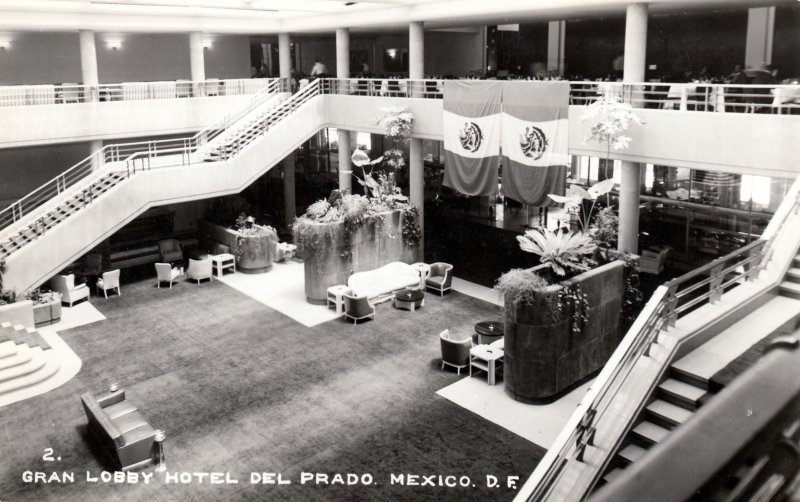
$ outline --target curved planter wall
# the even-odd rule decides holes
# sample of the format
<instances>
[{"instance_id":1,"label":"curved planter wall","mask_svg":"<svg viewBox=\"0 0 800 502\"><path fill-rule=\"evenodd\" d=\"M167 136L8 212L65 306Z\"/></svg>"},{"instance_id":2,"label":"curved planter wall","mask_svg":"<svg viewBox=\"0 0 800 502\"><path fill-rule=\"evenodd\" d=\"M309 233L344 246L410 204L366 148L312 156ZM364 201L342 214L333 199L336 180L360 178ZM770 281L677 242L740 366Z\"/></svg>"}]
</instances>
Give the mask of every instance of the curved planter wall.
<instances>
[{"instance_id":1,"label":"curved planter wall","mask_svg":"<svg viewBox=\"0 0 800 502\"><path fill-rule=\"evenodd\" d=\"M237 241L238 232L203 220L200 225L201 237L205 240L209 240L228 246L236 257L236 263L237 271L253 274L266 272L272 267L276 251L278 239L274 232L268 231L262 234L244 236L241 247Z\"/></svg>"},{"instance_id":2,"label":"curved planter wall","mask_svg":"<svg viewBox=\"0 0 800 502\"><path fill-rule=\"evenodd\" d=\"M618 331L624 290L623 261L615 261L579 275L537 293L533 303L505 303L504 379L506 393L516 400L531 403L550 401L571 386L601 368L612 354L624 334ZM575 310L572 300L566 300L558 309L558 297L560 289L577 283L587 298L586 320L580 333L573 333L572 321Z\"/></svg>"},{"instance_id":3,"label":"curved planter wall","mask_svg":"<svg viewBox=\"0 0 800 502\"><path fill-rule=\"evenodd\" d=\"M371 270L392 262L400 261L413 264L417 256L417 248L409 248L404 244L402 236L402 211L396 210L384 214L384 223L376 223L377 216L367 218L363 227L352 235L350 241L353 256L349 259L340 258L346 248L343 223L319 223L320 232L326 232L332 235L332 240L323 252L318 251L312 256L304 256L305 291L308 302L316 304L325 304L327 300L327 289L333 285L346 284L349 276L356 272ZM375 224L385 225L379 232L375 228Z\"/></svg>"}]
</instances>

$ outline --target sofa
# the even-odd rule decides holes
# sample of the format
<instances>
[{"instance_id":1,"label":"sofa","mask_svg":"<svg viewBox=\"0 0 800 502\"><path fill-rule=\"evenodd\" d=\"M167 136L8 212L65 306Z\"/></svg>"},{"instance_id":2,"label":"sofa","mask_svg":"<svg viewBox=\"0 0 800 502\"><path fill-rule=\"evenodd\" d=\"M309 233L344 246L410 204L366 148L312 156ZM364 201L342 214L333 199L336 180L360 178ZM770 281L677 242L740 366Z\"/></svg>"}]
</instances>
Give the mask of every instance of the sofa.
<instances>
[{"instance_id":1,"label":"sofa","mask_svg":"<svg viewBox=\"0 0 800 502\"><path fill-rule=\"evenodd\" d=\"M395 291L407 288L418 288L420 281L419 273L411 266L402 262L392 262L376 269L352 274L348 279L347 284L352 290L355 296L365 296L371 300L384 296L390 296Z\"/></svg>"},{"instance_id":2,"label":"sofa","mask_svg":"<svg viewBox=\"0 0 800 502\"><path fill-rule=\"evenodd\" d=\"M81 395L81 401L88 420L88 431L99 447L113 464L115 469L124 471L142 469L157 463L155 437L157 431L153 429L144 417L131 402L126 400L124 390L117 390L98 397L88 392Z\"/></svg>"}]
</instances>

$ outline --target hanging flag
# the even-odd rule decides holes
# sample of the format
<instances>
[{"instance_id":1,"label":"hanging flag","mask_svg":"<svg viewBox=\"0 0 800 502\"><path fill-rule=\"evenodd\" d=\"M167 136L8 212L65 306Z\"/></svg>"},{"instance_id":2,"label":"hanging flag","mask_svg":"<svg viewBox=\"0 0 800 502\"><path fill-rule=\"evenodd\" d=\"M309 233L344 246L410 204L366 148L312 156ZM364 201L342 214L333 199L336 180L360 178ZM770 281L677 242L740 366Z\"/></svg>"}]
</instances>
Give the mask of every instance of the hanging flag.
<instances>
[{"instance_id":1,"label":"hanging flag","mask_svg":"<svg viewBox=\"0 0 800 502\"><path fill-rule=\"evenodd\" d=\"M502 140L503 150L502 189L503 195L529 205L538 206L550 206L557 204L546 196L551 194L564 195L566 186L567 167L569 163L568 146L568 118L569 82L521 82L504 82L502 101Z\"/></svg>"},{"instance_id":2,"label":"hanging flag","mask_svg":"<svg viewBox=\"0 0 800 502\"><path fill-rule=\"evenodd\" d=\"M498 191L499 148L500 142L501 82L445 80L443 91L443 129L445 156L445 164L444 185L467 195L496 195Z\"/></svg>"}]
</instances>

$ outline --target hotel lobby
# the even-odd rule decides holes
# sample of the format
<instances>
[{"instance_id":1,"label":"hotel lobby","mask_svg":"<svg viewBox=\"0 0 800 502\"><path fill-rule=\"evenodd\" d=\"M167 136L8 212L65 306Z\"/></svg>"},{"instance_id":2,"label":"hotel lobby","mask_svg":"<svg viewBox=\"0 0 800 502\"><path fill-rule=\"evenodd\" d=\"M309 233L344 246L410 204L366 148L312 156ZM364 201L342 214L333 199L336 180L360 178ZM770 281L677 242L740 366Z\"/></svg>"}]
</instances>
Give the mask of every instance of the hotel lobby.
<instances>
[{"instance_id":1,"label":"hotel lobby","mask_svg":"<svg viewBox=\"0 0 800 502\"><path fill-rule=\"evenodd\" d=\"M0 213L0 408L7 453L0 462L0 500L719 500L770 493L779 501L800 494L800 466L787 449L797 448L800 407L798 329L800 325L800 191L799 5L794 1L505 2L495 5L434 0L74 1L0 2Z\"/></svg>"}]
</instances>

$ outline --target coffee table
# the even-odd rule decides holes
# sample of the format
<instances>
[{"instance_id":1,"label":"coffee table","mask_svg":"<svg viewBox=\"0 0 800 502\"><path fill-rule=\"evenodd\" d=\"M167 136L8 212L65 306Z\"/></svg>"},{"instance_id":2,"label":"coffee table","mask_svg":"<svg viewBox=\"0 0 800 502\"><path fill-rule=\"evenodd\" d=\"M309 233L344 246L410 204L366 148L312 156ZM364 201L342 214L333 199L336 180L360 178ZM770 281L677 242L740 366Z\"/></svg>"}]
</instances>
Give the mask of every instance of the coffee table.
<instances>
[{"instance_id":1,"label":"coffee table","mask_svg":"<svg viewBox=\"0 0 800 502\"><path fill-rule=\"evenodd\" d=\"M224 269L231 269L235 274L236 268L235 262L236 264L235 255L228 253L219 254L211 256L212 264L212 274L214 268L216 268L217 276L222 277Z\"/></svg>"},{"instance_id":2,"label":"coffee table","mask_svg":"<svg viewBox=\"0 0 800 502\"><path fill-rule=\"evenodd\" d=\"M487 372L488 378L488 385L494 386L496 382L496 367L499 360L503 357L504 353L503 349L486 345L478 345L470 349L470 376L472 376L472 368L474 367Z\"/></svg>"},{"instance_id":3,"label":"coffee table","mask_svg":"<svg viewBox=\"0 0 800 502\"><path fill-rule=\"evenodd\" d=\"M420 290L409 289L405 289L396 293L394 297L394 307L400 309L404 309L412 311L416 309L424 306L424 292Z\"/></svg>"},{"instance_id":4,"label":"coffee table","mask_svg":"<svg viewBox=\"0 0 800 502\"><path fill-rule=\"evenodd\" d=\"M504 326L503 322L495 321L483 321L478 323L474 327L475 331L478 335L478 344L489 344L504 337Z\"/></svg>"}]
</instances>

